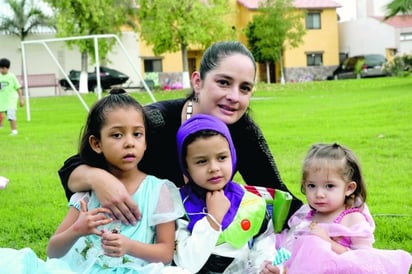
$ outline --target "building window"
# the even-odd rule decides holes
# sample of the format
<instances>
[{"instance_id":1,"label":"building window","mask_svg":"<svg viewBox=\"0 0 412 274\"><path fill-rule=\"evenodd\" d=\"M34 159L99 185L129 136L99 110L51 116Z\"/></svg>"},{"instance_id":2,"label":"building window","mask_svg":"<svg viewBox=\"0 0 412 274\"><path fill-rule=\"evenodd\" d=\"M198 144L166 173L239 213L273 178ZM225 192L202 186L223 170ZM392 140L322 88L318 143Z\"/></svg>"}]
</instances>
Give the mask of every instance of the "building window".
<instances>
[{"instance_id":1,"label":"building window","mask_svg":"<svg viewBox=\"0 0 412 274\"><path fill-rule=\"evenodd\" d=\"M323 63L323 54L321 53L308 53L306 54L307 60L307 66L321 66Z\"/></svg>"},{"instance_id":2,"label":"building window","mask_svg":"<svg viewBox=\"0 0 412 274\"><path fill-rule=\"evenodd\" d=\"M148 59L144 59L144 71L147 72L162 72L162 60L158 58L152 58L154 59L146 58Z\"/></svg>"},{"instance_id":3,"label":"building window","mask_svg":"<svg viewBox=\"0 0 412 274\"><path fill-rule=\"evenodd\" d=\"M321 27L321 19L320 12L316 12L310 11L312 12L308 12L306 16L306 29L320 29Z\"/></svg>"},{"instance_id":4,"label":"building window","mask_svg":"<svg viewBox=\"0 0 412 274\"><path fill-rule=\"evenodd\" d=\"M412 40L412 33L401 33L400 36L400 41L403 41Z\"/></svg>"}]
</instances>

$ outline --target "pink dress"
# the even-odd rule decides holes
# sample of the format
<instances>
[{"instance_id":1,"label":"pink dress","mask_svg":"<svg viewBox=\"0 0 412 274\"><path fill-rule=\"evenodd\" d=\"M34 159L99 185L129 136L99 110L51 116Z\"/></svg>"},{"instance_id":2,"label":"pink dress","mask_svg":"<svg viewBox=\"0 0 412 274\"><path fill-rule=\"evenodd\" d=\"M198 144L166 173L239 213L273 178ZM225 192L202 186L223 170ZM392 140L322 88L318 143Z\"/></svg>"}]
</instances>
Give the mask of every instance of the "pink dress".
<instances>
[{"instance_id":1,"label":"pink dress","mask_svg":"<svg viewBox=\"0 0 412 274\"><path fill-rule=\"evenodd\" d=\"M288 223L291 228L277 235L277 248L286 248L292 252L292 257L283 264L287 270L287 274L301 273L310 274L395 274L408 274L412 263L412 257L410 253L402 250L390 250L378 249L371 247L374 240L373 232L375 228L375 224L371 215L366 205L362 211L350 209L345 211L332 223L317 223L327 230L330 237L341 237L339 243L347 247L352 250L339 254L332 251L330 243L310 233L309 226L312 220L313 215L309 206L304 204L290 219ZM361 224L347 227L340 224L341 219L347 214L354 212L362 212L369 224ZM365 246L353 246L350 239L354 237L361 237L365 239Z\"/></svg>"}]
</instances>

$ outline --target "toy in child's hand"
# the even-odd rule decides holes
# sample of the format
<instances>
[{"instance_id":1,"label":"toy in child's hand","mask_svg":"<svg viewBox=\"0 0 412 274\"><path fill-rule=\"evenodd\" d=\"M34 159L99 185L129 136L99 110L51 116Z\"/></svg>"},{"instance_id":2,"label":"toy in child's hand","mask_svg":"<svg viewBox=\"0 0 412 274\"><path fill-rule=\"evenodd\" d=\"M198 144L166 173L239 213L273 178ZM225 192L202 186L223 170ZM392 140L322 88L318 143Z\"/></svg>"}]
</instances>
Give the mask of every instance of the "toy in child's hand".
<instances>
[{"instance_id":1,"label":"toy in child's hand","mask_svg":"<svg viewBox=\"0 0 412 274\"><path fill-rule=\"evenodd\" d=\"M291 256L291 252L288 250L284 248L280 248L277 252L274 259L273 258L272 264L278 267L281 274L282 273L286 273L284 270L283 263L287 261Z\"/></svg>"},{"instance_id":2,"label":"toy in child's hand","mask_svg":"<svg viewBox=\"0 0 412 274\"><path fill-rule=\"evenodd\" d=\"M280 248L277 252L275 258L273 260L272 264L275 265L279 265L283 263L288 260L291 256L291 252L288 250L284 248Z\"/></svg>"},{"instance_id":3,"label":"toy in child's hand","mask_svg":"<svg viewBox=\"0 0 412 274\"><path fill-rule=\"evenodd\" d=\"M108 224L108 230L112 233L119 234L121 230L121 221L119 220L113 220L112 222Z\"/></svg>"}]
</instances>

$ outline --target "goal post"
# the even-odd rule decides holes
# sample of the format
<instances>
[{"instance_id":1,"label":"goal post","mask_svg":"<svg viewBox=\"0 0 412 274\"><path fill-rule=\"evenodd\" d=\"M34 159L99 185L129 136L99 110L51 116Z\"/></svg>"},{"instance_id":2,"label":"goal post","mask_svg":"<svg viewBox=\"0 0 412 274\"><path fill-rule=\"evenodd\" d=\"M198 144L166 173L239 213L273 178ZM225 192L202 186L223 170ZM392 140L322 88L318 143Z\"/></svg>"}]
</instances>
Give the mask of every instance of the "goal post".
<instances>
[{"instance_id":1,"label":"goal post","mask_svg":"<svg viewBox=\"0 0 412 274\"><path fill-rule=\"evenodd\" d=\"M69 84L71 88L76 94L86 111L89 111L89 108L82 97L79 91L71 81L58 60L48 45L48 43L76 40L94 39L95 49L95 60L97 83L97 91L98 99L100 99L102 91L101 85L100 72L99 56L98 39L115 39L118 45L126 57L135 73L136 73L144 88L148 93L152 101L156 103L156 99L144 80L139 71L125 47L117 35L111 34L101 34L99 35L93 35L59 38L44 39L36 40L22 41L21 45L23 72L23 80L25 92L26 104L26 111L27 121L31 121L28 81L27 67L25 46L32 44L38 44L43 45L49 55Z\"/></svg>"}]
</instances>

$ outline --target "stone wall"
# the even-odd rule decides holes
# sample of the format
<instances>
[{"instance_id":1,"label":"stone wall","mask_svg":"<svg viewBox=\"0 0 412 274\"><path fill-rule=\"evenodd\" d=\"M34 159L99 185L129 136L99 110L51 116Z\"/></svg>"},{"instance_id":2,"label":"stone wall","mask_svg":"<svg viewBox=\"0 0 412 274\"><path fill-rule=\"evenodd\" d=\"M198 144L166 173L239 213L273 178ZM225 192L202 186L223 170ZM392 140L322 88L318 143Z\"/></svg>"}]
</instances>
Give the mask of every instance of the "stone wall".
<instances>
[{"instance_id":1,"label":"stone wall","mask_svg":"<svg viewBox=\"0 0 412 274\"><path fill-rule=\"evenodd\" d=\"M311 67L303 67L285 68L285 81L288 82L300 82L315 81L319 81L326 80L329 75L332 75L333 71L335 70L337 66L315 66Z\"/></svg>"}]
</instances>

